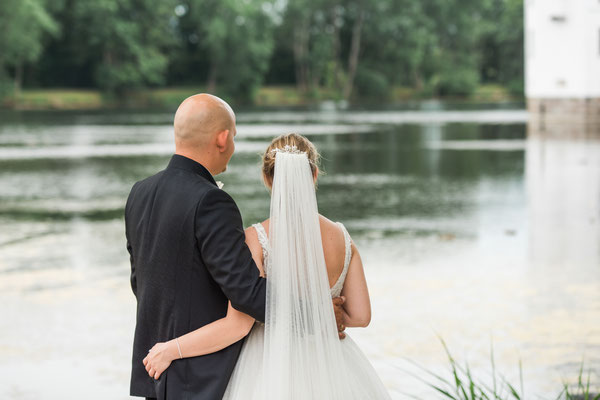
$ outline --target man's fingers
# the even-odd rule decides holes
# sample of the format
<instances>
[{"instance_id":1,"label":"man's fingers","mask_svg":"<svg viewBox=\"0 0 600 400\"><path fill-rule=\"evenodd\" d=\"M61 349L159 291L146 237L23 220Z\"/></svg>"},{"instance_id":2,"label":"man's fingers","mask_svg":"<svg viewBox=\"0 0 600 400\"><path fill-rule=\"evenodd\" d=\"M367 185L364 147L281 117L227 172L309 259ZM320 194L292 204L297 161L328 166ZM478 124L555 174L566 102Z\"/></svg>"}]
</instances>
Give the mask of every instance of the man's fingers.
<instances>
[{"instance_id":1,"label":"man's fingers","mask_svg":"<svg viewBox=\"0 0 600 400\"><path fill-rule=\"evenodd\" d=\"M343 332L340 332L338 333L339 339L344 339L346 336L347 335Z\"/></svg>"},{"instance_id":2,"label":"man's fingers","mask_svg":"<svg viewBox=\"0 0 600 400\"><path fill-rule=\"evenodd\" d=\"M338 297L333 299L334 309L334 313L335 315L337 328L339 332L342 332L345 328L343 324L343 310L342 305L344 301L344 297Z\"/></svg>"},{"instance_id":3,"label":"man's fingers","mask_svg":"<svg viewBox=\"0 0 600 400\"><path fill-rule=\"evenodd\" d=\"M146 356L143 360L143 365L146 366L148 362L148 360Z\"/></svg>"}]
</instances>

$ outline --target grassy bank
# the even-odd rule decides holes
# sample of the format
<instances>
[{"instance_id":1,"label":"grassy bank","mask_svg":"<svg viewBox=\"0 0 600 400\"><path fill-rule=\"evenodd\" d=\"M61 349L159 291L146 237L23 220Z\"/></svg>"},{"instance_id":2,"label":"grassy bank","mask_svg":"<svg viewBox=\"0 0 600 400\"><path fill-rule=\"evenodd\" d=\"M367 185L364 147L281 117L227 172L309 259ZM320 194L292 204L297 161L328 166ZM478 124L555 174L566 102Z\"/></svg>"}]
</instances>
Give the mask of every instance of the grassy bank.
<instances>
[{"instance_id":1,"label":"grassy bank","mask_svg":"<svg viewBox=\"0 0 600 400\"><path fill-rule=\"evenodd\" d=\"M4 109L31 110L91 110L121 108L156 108L173 109L186 97L204 90L201 86L188 86L138 90L129 92L120 96L107 95L97 90L91 89L25 89L18 94L4 98L0 104ZM336 95L328 90L316 90L307 94L299 92L295 86L267 86L258 90L251 101L251 105L262 107L286 107L314 105L324 101L336 101ZM472 95L464 97L448 97L436 98L440 100L481 103L519 101L523 98L513 96L503 87L496 85L481 85ZM400 104L412 101L426 100L430 98L411 88L399 87L392 89L388 99L367 99L355 98L352 104Z\"/></svg>"}]
</instances>

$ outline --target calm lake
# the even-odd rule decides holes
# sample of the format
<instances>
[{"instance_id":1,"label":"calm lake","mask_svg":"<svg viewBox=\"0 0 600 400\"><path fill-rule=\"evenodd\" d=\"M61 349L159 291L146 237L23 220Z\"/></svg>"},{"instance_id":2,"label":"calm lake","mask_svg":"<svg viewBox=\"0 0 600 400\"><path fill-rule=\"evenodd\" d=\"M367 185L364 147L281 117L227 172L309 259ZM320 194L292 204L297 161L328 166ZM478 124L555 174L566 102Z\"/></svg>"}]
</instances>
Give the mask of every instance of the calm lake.
<instances>
[{"instance_id":1,"label":"calm lake","mask_svg":"<svg viewBox=\"0 0 600 400\"><path fill-rule=\"evenodd\" d=\"M238 203L247 226L269 216L269 194L260 181L259 156L273 136L292 131L307 135L322 153L324 174L319 181L318 198L321 214L345 224L362 254L372 297L373 321L367 329L349 329L349 333L361 346L396 399L407 399L409 393L428 400L437 396L413 375L426 378L409 360L447 376L448 362L438 335L444 338L455 358L484 380L491 376L490 351L492 344L498 372L517 385L521 360L527 399L551 399L559 395L562 380L574 381L582 361L593 370L592 383L600 383L600 141L543 139L527 133L527 113L521 109L451 110L302 111L239 111L235 154L227 172L217 177ZM136 300L129 288L129 267L124 238L123 207L132 183L165 168L172 152L172 112L37 113L31 112L0 112L0 350L0 399L127 399Z\"/></svg>"}]
</instances>

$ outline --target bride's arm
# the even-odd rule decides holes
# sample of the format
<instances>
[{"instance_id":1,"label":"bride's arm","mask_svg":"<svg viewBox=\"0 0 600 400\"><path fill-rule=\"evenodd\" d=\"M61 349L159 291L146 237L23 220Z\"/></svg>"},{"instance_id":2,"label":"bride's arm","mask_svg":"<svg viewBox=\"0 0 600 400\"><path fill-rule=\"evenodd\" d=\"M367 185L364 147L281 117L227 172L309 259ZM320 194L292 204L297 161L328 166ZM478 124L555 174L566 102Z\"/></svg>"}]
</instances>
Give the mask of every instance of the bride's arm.
<instances>
[{"instance_id":1,"label":"bride's arm","mask_svg":"<svg viewBox=\"0 0 600 400\"><path fill-rule=\"evenodd\" d=\"M342 292L342 294L346 299L343 307L344 311L343 316L343 324L348 327L365 327L369 325L371 318L371 310L370 299L362 262L359 252L352 241L352 256L347 275Z\"/></svg>"},{"instance_id":2,"label":"bride's arm","mask_svg":"<svg viewBox=\"0 0 600 400\"><path fill-rule=\"evenodd\" d=\"M182 358L201 356L219 351L240 340L247 335L255 322L254 318L235 309L229 301L227 316L170 341L155 344L143 361L150 376L156 379L168 368L172 361L180 358L180 349ZM255 232L253 228L247 228L246 233L246 241L252 253L253 258L262 275L262 251Z\"/></svg>"},{"instance_id":3,"label":"bride's arm","mask_svg":"<svg viewBox=\"0 0 600 400\"><path fill-rule=\"evenodd\" d=\"M143 362L150 376L156 379L169 367L172 361L180 358L184 358L200 356L216 352L240 340L248 334L255 320L251 317L233 308L229 302L227 316L170 341L157 343L153 346L148 355L144 358ZM179 349L176 343L179 342Z\"/></svg>"}]
</instances>

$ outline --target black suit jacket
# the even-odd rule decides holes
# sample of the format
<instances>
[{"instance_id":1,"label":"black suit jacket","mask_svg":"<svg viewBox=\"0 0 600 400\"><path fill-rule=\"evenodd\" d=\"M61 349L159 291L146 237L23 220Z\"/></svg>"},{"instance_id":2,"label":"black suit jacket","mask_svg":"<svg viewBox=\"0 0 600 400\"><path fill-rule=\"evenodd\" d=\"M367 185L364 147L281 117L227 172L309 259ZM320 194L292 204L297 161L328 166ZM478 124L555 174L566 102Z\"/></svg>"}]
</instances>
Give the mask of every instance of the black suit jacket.
<instances>
[{"instance_id":1,"label":"black suit jacket","mask_svg":"<svg viewBox=\"0 0 600 400\"><path fill-rule=\"evenodd\" d=\"M217 186L212 176L201 164L180 155L174 155L166 169L134 185L127 200L125 215L127 246L131 260L131 285L137 300L137 312L133 351L130 395L135 396L165 398L176 400L221 400L241 349L242 340L214 354L174 361L158 380L149 377L142 362L148 351L155 343L167 341L196 329L225 316L229 299L235 308L264 322L266 281L262 279L246 245L240 212L232 198Z\"/></svg>"}]
</instances>

